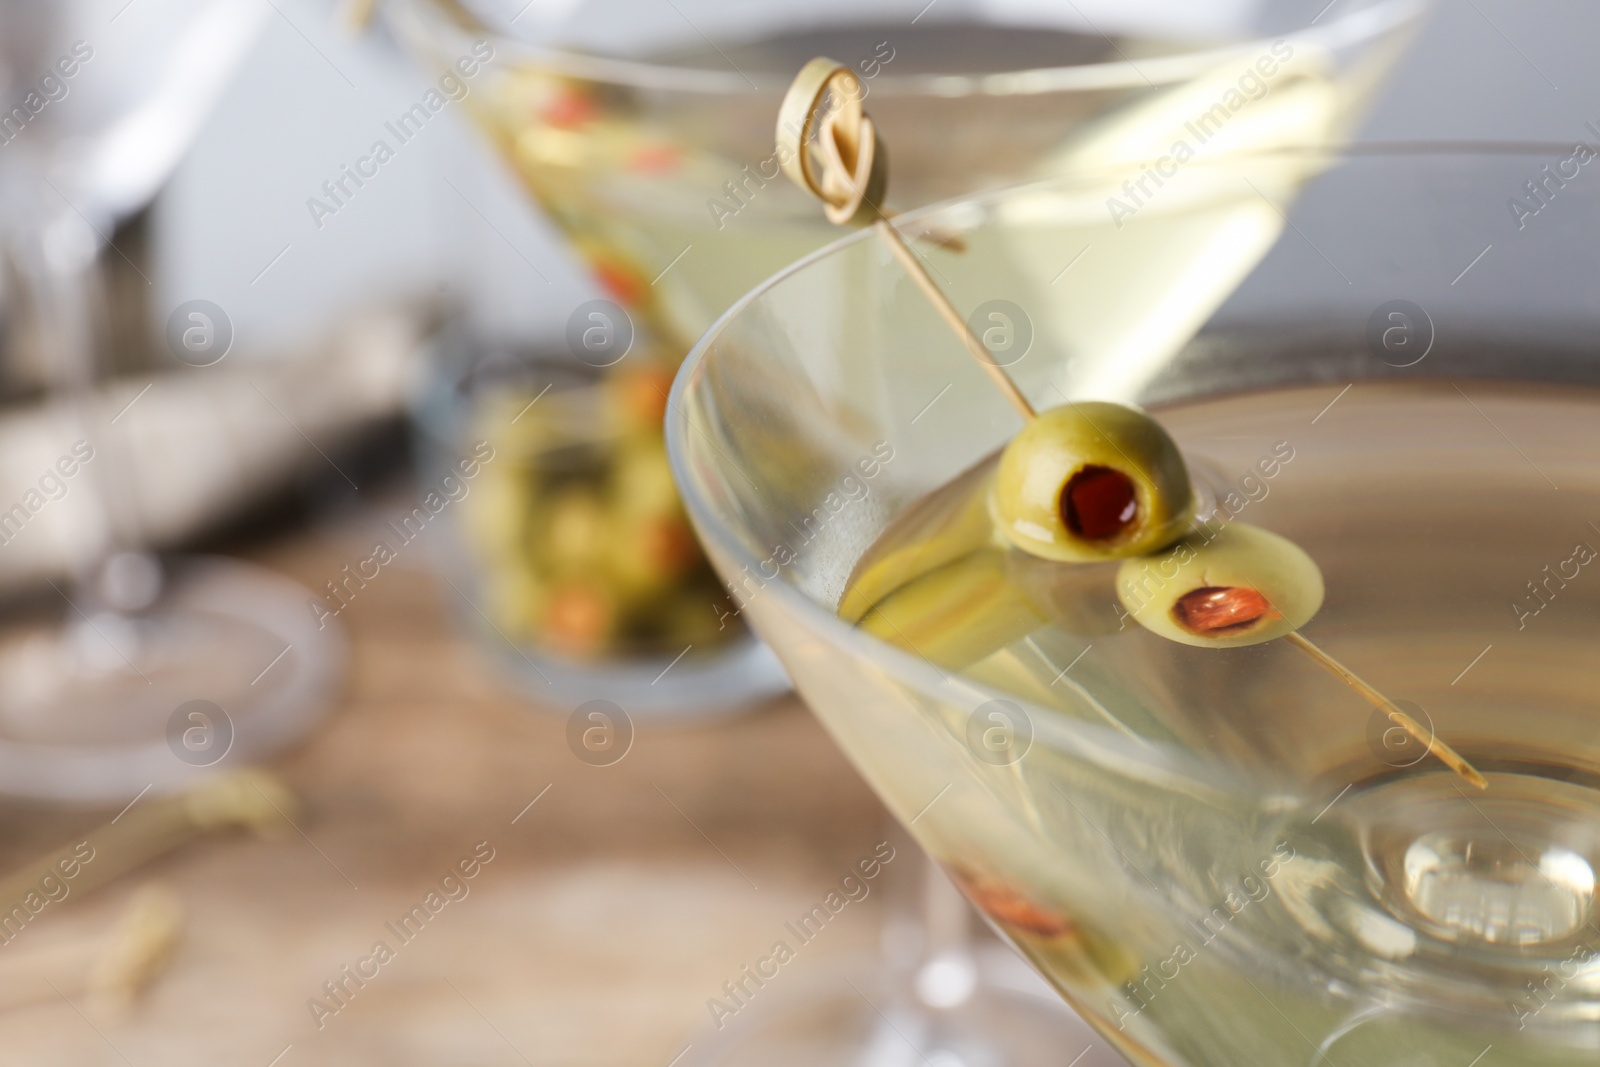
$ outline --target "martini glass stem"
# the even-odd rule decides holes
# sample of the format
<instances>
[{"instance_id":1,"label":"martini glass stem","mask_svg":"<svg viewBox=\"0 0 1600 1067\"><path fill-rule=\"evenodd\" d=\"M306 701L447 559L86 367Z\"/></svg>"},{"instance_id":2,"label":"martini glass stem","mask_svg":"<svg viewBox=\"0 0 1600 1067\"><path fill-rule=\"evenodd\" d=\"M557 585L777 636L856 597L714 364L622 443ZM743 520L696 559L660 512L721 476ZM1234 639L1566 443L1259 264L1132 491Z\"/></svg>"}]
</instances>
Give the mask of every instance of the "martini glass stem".
<instances>
[{"instance_id":1,"label":"martini glass stem","mask_svg":"<svg viewBox=\"0 0 1600 1067\"><path fill-rule=\"evenodd\" d=\"M63 421L95 450L82 465L85 497L78 512L88 535L70 549L64 564L72 577L67 628L78 629L87 615L145 607L160 591L160 569L151 556L139 551L138 486L113 440L118 427L96 403L101 343L106 337L107 300L98 257L106 244L98 228L40 173L36 187L12 203L21 209L21 222L7 235L34 316L45 362L48 397L59 405ZM114 566L123 557L137 565L130 569ZM140 576L132 585L125 578L131 573Z\"/></svg>"},{"instance_id":2,"label":"martini glass stem","mask_svg":"<svg viewBox=\"0 0 1600 1067\"><path fill-rule=\"evenodd\" d=\"M922 1000L935 1008L947 1008L968 1000L977 985L977 968L972 947L972 907L932 857L924 857L923 902L924 948L916 976L916 989Z\"/></svg>"},{"instance_id":3,"label":"martini glass stem","mask_svg":"<svg viewBox=\"0 0 1600 1067\"><path fill-rule=\"evenodd\" d=\"M77 589L73 602L84 607L105 608L103 579L109 561L121 550L134 543L134 483L119 462L118 450L107 446L106 436L116 431L95 421L94 389L98 379L97 344L107 307L96 264L103 242L91 224L72 207L44 215L44 222L26 228L19 236L21 258L26 264L25 276L37 309L51 371L50 391L62 401L78 432L95 448L96 461L83 464L96 527L92 546L70 562Z\"/></svg>"}]
</instances>

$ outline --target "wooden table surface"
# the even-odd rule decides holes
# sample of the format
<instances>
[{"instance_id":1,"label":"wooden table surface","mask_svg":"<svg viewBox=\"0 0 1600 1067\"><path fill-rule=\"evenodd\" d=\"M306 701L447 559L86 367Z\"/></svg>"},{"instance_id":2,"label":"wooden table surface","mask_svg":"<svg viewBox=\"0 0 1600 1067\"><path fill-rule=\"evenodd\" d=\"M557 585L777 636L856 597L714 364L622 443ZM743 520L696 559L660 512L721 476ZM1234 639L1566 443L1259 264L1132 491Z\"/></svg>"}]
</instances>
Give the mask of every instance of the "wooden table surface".
<instances>
[{"instance_id":1,"label":"wooden table surface","mask_svg":"<svg viewBox=\"0 0 1600 1067\"><path fill-rule=\"evenodd\" d=\"M630 1064L666 1067L709 1019L707 1002L885 837L888 816L809 714L793 699L713 727L641 731L627 757L609 768L584 765L566 747L564 707L536 707L512 691L453 623L444 598L455 595L416 559L387 568L341 616L351 640L347 683L336 710L307 742L271 764L303 804L299 833L274 841L234 835L194 842L93 893L79 894L44 912L0 954L0 974L21 947L80 944L105 932L139 886L158 881L175 889L186 910L185 933L169 968L127 1018L98 1017L92 1005L41 986L36 1003L6 1010L0 1065L215 1065ZM257 561L316 588L369 547L385 513L374 509L255 551ZM0 862L13 867L117 813L0 807ZM874 947L887 888L845 911L783 976ZM483 841L494 856L409 944L387 930ZM320 1025L308 1002L383 939L395 956ZM920 858L903 853L896 873L913 875Z\"/></svg>"}]
</instances>

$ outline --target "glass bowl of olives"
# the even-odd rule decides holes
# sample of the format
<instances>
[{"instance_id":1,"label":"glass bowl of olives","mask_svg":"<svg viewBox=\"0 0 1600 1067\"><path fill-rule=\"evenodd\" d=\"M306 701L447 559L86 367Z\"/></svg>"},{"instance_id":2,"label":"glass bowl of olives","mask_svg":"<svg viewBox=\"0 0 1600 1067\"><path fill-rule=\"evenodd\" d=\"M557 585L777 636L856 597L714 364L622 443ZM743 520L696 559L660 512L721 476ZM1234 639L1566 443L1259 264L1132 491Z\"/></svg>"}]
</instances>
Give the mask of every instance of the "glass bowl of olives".
<instances>
[{"instance_id":1,"label":"glass bowl of olives","mask_svg":"<svg viewBox=\"0 0 1600 1067\"><path fill-rule=\"evenodd\" d=\"M431 380L417 405L423 515L403 516L394 527L396 538L423 524L435 507L445 516L438 555L458 617L531 700L565 711L590 699L612 702L630 716L686 719L728 714L789 689L782 669L745 627L738 602L723 588L695 539L673 483L661 429L673 368L644 350L602 373L568 357L483 341L458 323L438 336Z\"/></svg>"},{"instance_id":2,"label":"glass bowl of olives","mask_svg":"<svg viewBox=\"0 0 1600 1067\"><path fill-rule=\"evenodd\" d=\"M1554 159L1573 173L1588 151L1554 145L1478 152L1450 146L1290 149L1188 160L1130 215L1118 210L1128 170L1083 171L915 212L900 229L968 324L1030 339L1000 360L1032 410L1019 414L873 231L848 236L749 293L701 341L678 374L668 415L668 451L692 521L723 578L764 576L743 617L781 658L797 689L893 811L998 929L1132 1063L1175 1067L1347 1063L1388 1067L1589 1064L1600 1037L1600 742L1592 650L1600 639L1600 414L1600 188L1572 180L1522 228L1503 200ZM918 241L918 227L960 236L959 246Z\"/></svg>"}]
</instances>

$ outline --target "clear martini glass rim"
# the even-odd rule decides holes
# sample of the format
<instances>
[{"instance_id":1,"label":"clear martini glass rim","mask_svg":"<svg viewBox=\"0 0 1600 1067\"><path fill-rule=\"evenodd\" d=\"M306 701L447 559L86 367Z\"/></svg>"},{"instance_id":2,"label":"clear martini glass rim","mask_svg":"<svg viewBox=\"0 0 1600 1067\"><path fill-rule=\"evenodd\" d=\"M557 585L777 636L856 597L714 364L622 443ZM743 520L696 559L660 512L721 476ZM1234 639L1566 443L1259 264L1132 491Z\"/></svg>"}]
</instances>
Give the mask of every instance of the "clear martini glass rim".
<instances>
[{"instance_id":1,"label":"clear martini glass rim","mask_svg":"<svg viewBox=\"0 0 1600 1067\"><path fill-rule=\"evenodd\" d=\"M1312 24L1277 35L1148 58L981 73L899 75L886 68L872 82L872 92L899 96L964 97L1009 96L1146 88L1180 83L1213 70L1232 57L1263 52L1281 41L1292 47L1307 44L1337 50L1378 38L1418 19L1432 0L1371 0L1363 5L1334 15L1323 25ZM538 45L509 34L503 28L485 24L459 4L434 0L406 0L411 7L440 8L431 12L439 24L455 26L460 48L476 36L489 34L495 47L505 49L513 59L562 75L632 88L706 95L745 94L757 88L744 73L734 70L675 66Z\"/></svg>"},{"instance_id":2,"label":"clear martini glass rim","mask_svg":"<svg viewBox=\"0 0 1600 1067\"><path fill-rule=\"evenodd\" d=\"M1246 770L1168 743L1142 738L1136 741L1111 728L1064 716L1023 698L944 671L916 655L867 636L792 584L782 580L767 583L762 594L777 599L786 613L801 618L809 631L825 638L835 648L870 663L912 691L947 701L959 686L969 690L975 703L1000 697L1026 707L1038 739L1099 764L1114 764L1129 773L1166 782L1183 781L1194 787L1228 795L1277 793L1287 797L1305 793L1309 783L1300 778ZM737 567L759 568L761 561L740 542L703 495L688 454L686 397L711 357L711 350L729 325L786 280L854 244L876 239L870 227L852 232L791 263L742 296L718 318L684 358L669 393L666 438L670 464L683 501L700 536ZM1570 151L1570 144L1537 142L1507 143L1417 141L1333 147L1309 145L1223 157L1194 164L1226 166L1247 159L1304 158L1307 154L1329 156L1337 160L1517 156L1548 159L1551 151ZM1028 181L949 199L896 216L895 227L914 230L944 213L993 203L1013 196L1087 183L1094 178L1082 172Z\"/></svg>"}]
</instances>

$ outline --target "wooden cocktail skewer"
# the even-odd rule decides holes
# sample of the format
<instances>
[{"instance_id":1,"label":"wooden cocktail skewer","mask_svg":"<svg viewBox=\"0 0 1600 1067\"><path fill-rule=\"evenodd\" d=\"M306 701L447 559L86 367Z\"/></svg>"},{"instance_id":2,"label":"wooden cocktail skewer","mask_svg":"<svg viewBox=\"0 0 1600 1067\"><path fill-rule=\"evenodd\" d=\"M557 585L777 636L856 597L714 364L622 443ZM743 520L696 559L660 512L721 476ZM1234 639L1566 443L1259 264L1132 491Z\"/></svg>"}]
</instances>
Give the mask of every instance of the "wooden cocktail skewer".
<instances>
[{"instance_id":1,"label":"wooden cocktail skewer","mask_svg":"<svg viewBox=\"0 0 1600 1067\"><path fill-rule=\"evenodd\" d=\"M363 33L369 26L377 9L378 0L343 0L337 10L337 19L347 31L353 35Z\"/></svg>"},{"instance_id":2,"label":"wooden cocktail skewer","mask_svg":"<svg viewBox=\"0 0 1600 1067\"><path fill-rule=\"evenodd\" d=\"M1285 639L1329 672L1342 680L1414 739L1426 746L1427 750L1477 789L1487 789L1487 782L1480 773L1457 752L1374 688L1296 630L1284 635Z\"/></svg>"},{"instance_id":3,"label":"wooden cocktail skewer","mask_svg":"<svg viewBox=\"0 0 1600 1067\"><path fill-rule=\"evenodd\" d=\"M873 225L887 246L950 327L962 340L970 353L987 373L996 386L1026 420L1036 418L1038 414L1009 375L996 362L924 268L916 254L888 221L880 218Z\"/></svg>"},{"instance_id":4,"label":"wooden cocktail skewer","mask_svg":"<svg viewBox=\"0 0 1600 1067\"><path fill-rule=\"evenodd\" d=\"M245 828L264 836L285 835L293 827L286 812L295 809L294 796L273 776L254 769L226 773L200 782L186 792L143 801L109 823L85 834L82 839L92 860L84 860L69 884L74 898L92 890L197 837L224 829ZM44 856L0 877L0 914L15 907L48 876L61 876L60 864L67 854L66 850Z\"/></svg>"},{"instance_id":5,"label":"wooden cocktail skewer","mask_svg":"<svg viewBox=\"0 0 1600 1067\"><path fill-rule=\"evenodd\" d=\"M850 69L824 57L808 61L790 87L780 110L777 133L780 161L784 170L797 184L823 201L828 220L839 225L872 225L884 243L1001 392L1026 420L1036 418L1036 411L1007 373L1000 367L928 273L915 252L890 222L880 206L887 183L887 162L873 122L862 109L865 88ZM809 148L815 143L824 158L820 172ZM825 100L832 101L825 114L821 114Z\"/></svg>"},{"instance_id":6,"label":"wooden cocktail skewer","mask_svg":"<svg viewBox=\"0 0 1600 1067\"><path fill-rule=\"evenodd\" d=\"M1037 419L1037 411L985 347L925 269L918 256L887 218L880 206L887 187L887 158L873 122L861 107L866 88L848 67L821 56L806 63L789 89L781 106L777 128L778 157L784 170L797 185L822 200L828 220L839 225L871 226L986 374L1026 421ZM1294 629L1284 635L1290 644L1344 682L1471 785L1486 790L1488 782L1462 756L1353 672ZM821 168L811 150L814 144L820 157Z\"/></svg>"},{"instance_id":7,"label":"wooden cocktail skewer","mask_svg":"<svg viewBox=\"0 0 1600 1067\"><path fill-rule=\"evenodd\" d=\"M44 939L0 953L0 1012L58 998L87 994L94 1012L124 1017L138 996L162 974L182 934L183 908L173 890L154 884L139 889L112 928L87 935L77 932L62 936L47 932Z\"/></svg>"}]
</instances>

